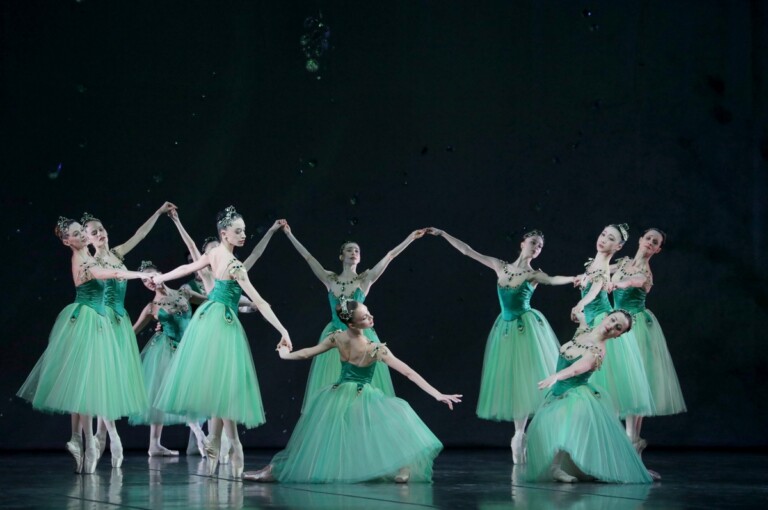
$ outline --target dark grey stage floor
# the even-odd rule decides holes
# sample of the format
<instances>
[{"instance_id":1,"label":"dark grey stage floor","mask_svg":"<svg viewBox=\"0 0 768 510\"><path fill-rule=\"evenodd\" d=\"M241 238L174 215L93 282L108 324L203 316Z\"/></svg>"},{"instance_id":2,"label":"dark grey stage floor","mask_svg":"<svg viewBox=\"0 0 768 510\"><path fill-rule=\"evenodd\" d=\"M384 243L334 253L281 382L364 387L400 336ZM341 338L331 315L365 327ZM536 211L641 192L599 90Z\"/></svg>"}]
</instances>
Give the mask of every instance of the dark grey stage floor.
<instances>
[{"instance_id":1,"label":"dark grey stage floor","mask_svg":"<svg viewBox=\"0 0 768 510\"><path fill-rule=\"evenodd\" d=\"M110 468L108 451L93 475L73 474L71 458L65 453L5 453L0 462L0 508L79 509L181 509L202 508L329 509L365 509L474 508L487 509L516 508L543 509L677 509L768 508L768 455L739 452L645 451L646 465L662 474L663 480L652 485L526 483L518 480L508 450L449 450L442 453L435 464L434 483L400 485L385 483L318 485L260 484L227 479L228 468L221 469L219 478L204 477L205 462L198 457L150 458L139 452L129 452L121 468ZM246 469L254 470L266 464L274 451L246 451Z\"/></svg>"}]
</instances>

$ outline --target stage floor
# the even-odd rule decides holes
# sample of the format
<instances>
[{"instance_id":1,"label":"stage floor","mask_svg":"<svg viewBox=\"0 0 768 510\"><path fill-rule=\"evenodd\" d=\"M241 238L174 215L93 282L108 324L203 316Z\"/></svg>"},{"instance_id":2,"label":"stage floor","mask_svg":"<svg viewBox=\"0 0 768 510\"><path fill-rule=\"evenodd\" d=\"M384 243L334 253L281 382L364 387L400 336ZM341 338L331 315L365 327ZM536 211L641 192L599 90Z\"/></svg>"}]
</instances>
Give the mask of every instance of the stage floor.
<instances>
[{"instance_id":1,"label":"stage floor","mask_svg":"<svg viewBox=\"0 0 768 510\"><path fill-rule=\"evenodd\" d=\"M139 452L129 452L121 468L111 468L108 451L93 475L72 474L72 459L65 453L5 453L0 462L0 508L71 509L194 509L198 508L333 509L364 509L473 508L490 509L513 508L548 509L678 509L766 508L768 504L768 456L761 454L689 451L648 451L643 455L647 465L661 474L664 480L651 485L526 483L518 480L508 450L449 450L442 453L435 464L434 483L401 485L386 483L315 485L260 484L226 479L228 469L225 465L218 478L204 477L205 463L200 457L150 458ZM274 451L246 450L246 470L254 470L266 465Z\"/></svg>"}]
</instances>

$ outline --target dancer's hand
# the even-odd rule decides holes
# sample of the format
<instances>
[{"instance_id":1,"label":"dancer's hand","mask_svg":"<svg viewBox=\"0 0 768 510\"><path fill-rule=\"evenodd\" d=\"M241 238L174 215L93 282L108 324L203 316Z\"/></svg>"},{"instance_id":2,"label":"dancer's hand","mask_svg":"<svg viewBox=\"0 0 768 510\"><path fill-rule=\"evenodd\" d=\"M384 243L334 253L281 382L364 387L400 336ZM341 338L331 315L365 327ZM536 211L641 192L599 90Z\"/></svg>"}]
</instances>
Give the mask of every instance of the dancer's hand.
<instances>
[{"instance_id":1,"label":"dancer's hand","mask_svg":"<svg viewBox=\"0 0 768 510\"><path fill-rule=\"evenodd\" d=\"M607 282L603 284L603 289L608 293L610 293L617 288L619 288L618 284L613 282Z\"/></svg>"},{"instance_id":2,"label":"dancer's hand","mask_svg":"<svg viewBox=\"0 0 768 510\"><path fill-rule=\"evenodd\" d=\"M292 343L288 335L284 336L283 336L278 344L277 348L286 347L290 353L293 349Z\"/></svg>"},{"instance_id":3,"label":"dancer's hand","mask_svg":"<svg viewBox=\"0 0 768 510\"><path fill-rule=\"evenodd\" d=\"M285 234L290 234L291 232L291 228L285 219L284 221L283 219L284 223L282 226L282 229Z\"/></svg>"},{"instance_id":4,"label":"dancer's hand","mask_svg":"<svg viewBox=\"0 0 768 510\"><path fill-rule=\"evenodd\" d=\"M158 273L154 273L149 276L150 279L155 286L156 287L160 286L164 281L163 278L164 275Z\"/></svg>"},{"instance_id":5,"label":"dancer's hand","mask_svg":"<svg viewBox=\"0 0 768 510\"><path fill-rule=\"evenodd\" d=\"M463 395L459 394L448 395L444 394L440 394L434 398L439 401L448 405L449 409L453 410L453 403L460 403Z\"/></svg>"},{"instance_id":6,"label":"dancer's hand","mask_svg":"<svg viewBox=\"0 0 768 510\"><path fill-rule=\"evenodd\" d=\"M157 210L158 214L169 213L174 210L177 209L177 206L170 202L166 202Z\"/></svg>"},{"instance_id":7,"label":"dancer's hand","mask_svg":"<svg viewBox=\"0 0 768 510\"><path fill-rule=\"evenodd\" d=\"M573 307L571 311L571 320L574 322L578 323L580 320L580 318L585 318L583 308L579 308L578 304L577 306Z\"/></svg>"},{"instance_id":8,"label":"dancer's hand","mask_svg":"<svg viewBox=\"0 0 768 510\"><path fill-rule=\"evenodd\" d=\"M156 324L155 331L158 332L162 332L162 324L158 321Z\"/></svg>"},{"instance_id":9,"label":"dancer's hand","mask_svg":"<svg viewBox=\"0 0 768 510\"><path fill-rule=\"evenodd\" d=\"M555 385L558 381L557 374L554 374L550 376L543 380L538 382L538 387L540 390L550 388Z\"/></svg>"},{"instance_id":10,"label":"dancer's hand","mask_svg":"<svg viewBox=\"0 0 768 510\"><path fill-rule=\"evenodd\" d=\"M580 274L578 275L573 277L573 285L574 287L578 287L582 286L583 282L584 282L585 274Z\"/></svg>"},{"instance_id":11,"label":"dancer's hand","mask_svg":"<svg viewBox=\"0 0 768 510\"><path fill-rule=\"evenodd\" d=\"M268 230L273 232L283 228L287 225L287 221L284 219L277 219L273 224Z\"/></svg>"},{"instance_id":12,"label":"dancer's hand","mask_svg":"<svg viewBox=\"0 0 768 510\"><path fill-rule=\"evenodd\" d=\"M179 218L178 214L177 209L171 209L167 214L175 224L179 222Z\"/></svg>"},{"instance_id":13,"label":"dancer's hand","mask_svg":"<svg viewBox=\"0 0 768 510\"><path fill-rule=\"evenodd\" d=\"M426 229L426 230L428 234L436 236L440 236L445 232L442 230L434 227L430 227Z\"/></svg>"},{"instance_id":14,"label":"dancer's hand","mask_svg":"<svg viewBox=\"0 0 768 510\"><path fill-rule=\"evenodd\" d=\"M410 236L413 240L418 239L424 236L427 230L425 227L424 229L420 229L416 230L410 234Z\"/></svg>"}]
</instances>

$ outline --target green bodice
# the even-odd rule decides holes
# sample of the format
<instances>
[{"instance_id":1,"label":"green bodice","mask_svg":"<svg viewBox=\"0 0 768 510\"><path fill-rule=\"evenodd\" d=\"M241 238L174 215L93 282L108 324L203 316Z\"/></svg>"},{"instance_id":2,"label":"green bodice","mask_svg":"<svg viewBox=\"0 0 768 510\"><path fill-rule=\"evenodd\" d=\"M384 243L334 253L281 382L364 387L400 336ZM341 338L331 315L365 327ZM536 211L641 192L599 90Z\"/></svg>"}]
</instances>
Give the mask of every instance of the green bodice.
<instances>
[{"instance_id":1,"label":"green bodice","mask_svg":"<svg viewBox=\"0 0 768 510\"><path fill-rule=\"evenodd\" d=\"M158 320L162 326L163 332L170 338L174 345L178 345L191 319L191 310L188 306L185 311L179 311L175 313L171 313L162 308L159 309L158 314Z\"/></svg>"},{"instance_id":2,"label":"green bodice","mask_svg":"<svg viewBox=\"0 0 768 510\"><path fill-rule=\"evenodd\" d=\"M104 305L114 310L121 317L126 315L126 310L124 307L124 303L127 287L127 281L118 279L105 280L104 299Z\"/></svg>"},{"instance_id":3,"label":"green bodice","mask_svg":"<svg viewBox=\"0 0 768 510\"><path fill-rule=\"evenodd\" d=\"M647 293L642 287L631 287L624 289L617 289L613 290L614 304L615 309L624 309L628 311L633 315L637 313L642 312L646 309L646 299Z\"/></svg>"},{"instance_id":4,"label":"green bodice","mask_svg":"<svg viewBox=\"0 0 768 510\"><path fill-rule=\"evenodd\" d=\"M593 370L591 370L581 374L564 380L558 381L552 388L551 393L555 396L561 396L569 390L575 387L587 384L589 379L593 372ZM573 360L569 360L562 356L562 353L558 358L556 369L557 372L570 366L581 358L581 355Z\"/></svg>"},{"instance_id":5,"label":"green bodice","mask_svg":"<svg viewBox=\"0 0 768 510\"><path fill-rule=\"evenodd\" d=\"M363 367L357 366L345 361L341 361L341 372L339 380L335 383L334 387L346 382L352 382L357 384L358 391L362 390L363 386L370 383L374 374L377 363L375 362L370 365Z\"/></svg>"},{"instance_id":6,"label":"green bodice","mask_svg":"<svg viewBox=\"0 0 768 510\"><path fill-rule=\"evenodd\" d=\"M336 313L336 307L339 303L339 297L335 296L332 291L328 291L328 296L331 313L331 321L334 327L343 330L349 329L338 317ZM363 303L365 299L365 295L359 287L357 287L350 298L358 302Z\"/></svg>"},{"instance_id":7,"label":"green bodice","mask_svg":"<svg viewBox=\"0 0 768 510\"><path fill-rule=\"evenodd\" d=\"M526 281L516 287L509 287L497 285L497 291L500 304L502 317L504 321L512 321L517 319L523 314L531 310L530 303L535 288L530 282Z\"/></svg>"},{"instance_id":8,"label":"green bodice","mask_svg":"<svg viewBox=\"0 0 768 510\"><path fill-rule=\"evenodd\" d=\"M585 306L584 311L586 321L589 326L593 326L593 320L599 315L603 313L610 313L612 309L608 294L605 290L601 290L592 302ZM591 281L587 286L582 289L581 294L582 298L588 293L592 285Z\"/></svg>"},{"instance_id":9,"label":"green bodice","mask_svg":"<svg viewBox=\"0 0 768 510\"><path fill-rule=\"evenodd\" d=\"M211 292L208 296L208 300L212 302L217 302L223 304L234 311L236 314L238 307L239 301L243 291L236 280L219 280L217 279Z\"/></svg>"},{"instance_id":10,"label":"green bodice","mask_svg":"<svg viewBox=\"0 0 768 510\"><path fill-rule=\"evenodd\" d=\"M95 311L100 315L105 315L104 300L104 292L105 288L104 281L92 279L76 287L76 296L74 302L81 305L87 306ZM72 318L76 319L79 314L80 305L72 313Z\"/></svg>"}]
</instances>

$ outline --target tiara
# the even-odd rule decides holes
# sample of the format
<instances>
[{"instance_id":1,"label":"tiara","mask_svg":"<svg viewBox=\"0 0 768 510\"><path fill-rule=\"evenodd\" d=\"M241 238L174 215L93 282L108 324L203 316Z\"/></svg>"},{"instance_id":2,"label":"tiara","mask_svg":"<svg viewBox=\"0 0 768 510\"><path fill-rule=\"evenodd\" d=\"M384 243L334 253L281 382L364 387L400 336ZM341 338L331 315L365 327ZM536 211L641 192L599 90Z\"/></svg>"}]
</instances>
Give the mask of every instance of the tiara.
<instances>
[{"instance_id":1,"label":"tiara","mask_svg":"<svg viewBox=\"0 0 768 510\"><path fill-rule=\"evenodd\" d=\"M83 225L90 221L100 221L100 220L89 213L88 212L84 212L81 218L80 223Z\"/></svg>"},{"instance_id":2,"label":"tiara","mask_svg":"<svg viewBox=\"0 0 768 510\"><path fill-rule=\"evenodd\" d=\"M238 213L235 208L231 205L224 209L224 214L223 218L219 221L220 228L225 228L231 225L236 219L240 217L239 213Z\"/></svg>"},{"instance_id":3,"label":"tiara","mask_svg":"<svg viewBox=\"0 0 768 510\"><path fill-rule=\"evenodd\" d=\"M544 233L537 229L535 229L528 232L523 235L523 238L526 239L530 237L538 236L544 239Z\"/></svg>"},{"instance_id":4,"label":"tiara","mask_svg":"<svg viewBox=\"0 0 768 510\"><path fill-rule=\"evenodd\" d=\"M138 269L139 273L149 268L154 268L156 267L151 260L143 260L140 265Z\"/></svg>"},{"instance_id":5,"label":"tiara","mask_svg":"<svg viewBox=\"0 0 768 510\"><path fill-rule=\"evenodd\" d=\"M339 301L340 303L340 308L339 317L342 321L346 321L350 320L352 315L348 309L348 302L351 301L344 296L342 296Z\"/></svg>"},{"instance_id":6,"label":"tiara","mask_svg":"<svg viewBox=\"0 0 768 510\"><path fill-rule=\"evenodd\" d=\"M625 223L621 223L623 224L614 224L612 225L620 231L623 241L627 241L628 240L628 236L629 226Z\"/></svg>"},{"instance_id":7,"label":"tiara","mask_svg":"<svg viewBox=\"0 0 768 510\"><path fill-rule=\"evenodd\" d=\"M56 225L57 229L59 233L61 238L68 236L68 232L69 226L74 220L59 215Z\"/></svg>"}]
</instances>

